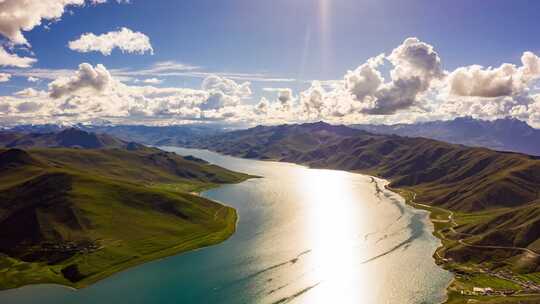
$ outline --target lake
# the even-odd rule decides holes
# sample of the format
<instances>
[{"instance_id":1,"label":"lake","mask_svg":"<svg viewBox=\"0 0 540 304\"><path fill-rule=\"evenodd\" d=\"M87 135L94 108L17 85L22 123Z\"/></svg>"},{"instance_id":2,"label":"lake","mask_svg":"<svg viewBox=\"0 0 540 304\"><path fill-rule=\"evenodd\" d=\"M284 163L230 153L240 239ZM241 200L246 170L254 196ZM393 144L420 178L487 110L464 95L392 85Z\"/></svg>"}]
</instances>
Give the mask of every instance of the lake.
<instances>
[{"instance_id":1,"label":"lake","mask_svg":"<svg viewBox=\"0 0 540 304\"><path fill-rule=\"evenodd\" d=\"M38 285L0 292L0 303L38 303L42 304L105 303L185 304L190 303L299 303L303 304L324 303L373 303L377 304L438 303L444 301L446 288L453 276L435 264L432 255L440 242L432 234L433 228L426 212L407 207L402 198L384 188L386 181L368 176L340 171L312 169L292 164L242 159L220 155L209 151L167 147L162 148L183 155L193 155L226 168L263 177L206 191L202 195L236 208L239 215L238 231L227 241L218 245L144 264L117 274L80 291L74 291L60 286Z\"/></svg>"}]
</instances>

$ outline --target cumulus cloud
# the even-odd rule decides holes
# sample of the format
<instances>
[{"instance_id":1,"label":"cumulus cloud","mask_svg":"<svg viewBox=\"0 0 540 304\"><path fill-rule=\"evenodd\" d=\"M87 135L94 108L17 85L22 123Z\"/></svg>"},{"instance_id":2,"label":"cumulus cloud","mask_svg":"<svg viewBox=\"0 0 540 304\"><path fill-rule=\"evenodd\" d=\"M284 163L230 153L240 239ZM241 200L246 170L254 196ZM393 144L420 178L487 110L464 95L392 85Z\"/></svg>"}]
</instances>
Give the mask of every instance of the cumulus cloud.
<instances>
[{"instance_id":1,"label":"cumulus cloud","mask_svg":"<svg viewBox=\"0 0 540 304\"><path fill-rule=\"evenodd\" d=\"M3 82L8 82L11 78L11 74L5 73L0 73L0 83Z\"/></svg>"},{"instance_id":2,"label":"cumulus cloud","mask_svg":"<svg viewBox=\"0 0 540 304\"><path fill-rule=\"evenodd\" d=\"M222 108L226 106L231 106L236 105L238 100L237 100L230 96L225 94L220 91L216 91L218 92L213 92L198 106L203 110L217 110Z\"/></svg>"},{"instance_id":3,"label":"cumulus cloud","mask_svg":"<svg viewBox=\"0 0 540 304\"><path fill-rule=\"evenodd\" d=\"M289 107L293 99L293 95L292 90L287 88L288 89L280 89L278 92L278 99L281 104L284 107Z\"/></svg>"},{"instance_id":4,"label":"cumulus cloud","mask_svg":"<svg viewBox=\"0 0 540 304\"><path fill-rule=\"evenodd\" d=\"M27 68L29 67L37 61L36 59L28 57L21 57L16 54L11 54L6 51L1 45L0 47L0 66L13 67L23 68Z\"/></svg>"},{"instance_id":5,"label":"cumulus cloud","mask_svg":"<svg viewBox=\"0 0 540 304\"><path fill-rule=\"evenodd\" d=\"M249 97L252 94L249 81L239 84L233 80L215 75L211 75L204 79L201 86L202 90L208 92L208 97L198 106L203 110L217 110L228 107L233 107L238 105L242 99Z\"/></svg>"},{"instance_id":6,"label":"cumulus cloud","mask_svg":"<svg viewBox=\"0 0 540 304\"><path fill-rule=\"evenodd\" d=\"M389 61L396 67L391 71L392 79L401 79L413 77L419 77L427 86L432 79L444 76L441 64L441 60L438 54L431 45L421 41L417 38L413 37L414 38L407 38L401 45L394 49L388 57Z\"/></svg>"},{"instance_id":7,"label":"cumulus cloud","mask_svg":"<svg viewBox=\"0 0 540 304\"><path fill-rule=\"evenodd\" d=\"M524 52L521 58L522 65L518 67L514 64L504 63L500 67L496 68L489 67L485 68L479 65L474 65L465 67L461 67L452 72L449 77L450 92L454 95L459 96L463 96L486 97L490 98L495 97L510 96L520 94L529 87L530 83L540 77L540 58L531 52Z\"/></svg>"},{"instance_id":8,"label":"cumulus cloud","mask_svg":"<svg viewBox=\"0 0 540 304\"><path fill-rule=\"evenodd\" d=\"M415 104L419 95L427 91L434 80L441 79L445 76L439 55L432 46L415 38L407 38L403 43L392 51L389 56L381 55L370 59L354 71L350 71L344 76L345 87L352 96L363 105L362 111L369 114L385 115L393 114L397 111L409 108ZM386 82L379 69L386 59L393 67L390 71L390 80Z\"/></svg>"},{"instance_id":9,"label":"cumulus cloud","mask_svg":"<svg viewBox=\"0 0 540 304\"><path fill-rule=\"evenodd\" d=\"M65 95L89 88L99 92L103 91L112 81L112 77L107 69L103 65L99 64L94 68L93 66L87 63L82 63L74 76L70 77L60 78L54 81L49 84L50 94L51 98L59 98Z\"/></svg>"},{"instance_id":10,"label":"cumulus cloud","mask_svg":"<svg viewBox=\"0 0 540 304\"><path fill-rule=\"evenodd\" d=\"M68 46L72 50L85 53L90 52L99 52L106 56L111 55L113 49L117 48L124 53L133 53L144 54L147 52L153 55L153 49L148 36L140 32L135 32L130 29L124 27L117 31L112 31L104 34L98 35L91 33L82 34L79 39L69 42Z\"/></svg>"},{"instance_id":11,"label":"cumulus cloud","mask_svg":"<svg viewBox=\"0 0 540 304\"><path fill-rule=\"evenodd\" d=\"M59 20L66 10L67 6L79 6L84 5L84 0L41 0L37 1L17 0L2 0L0 3L0 33L14 43L19 44L30 45L23 34L23 31L30 31L35 27L41 25L43 21L55 21Z\"/></svg>"},{"instance_id":12,"label":"cumulus cloud","mask_svg":"<svg viewBox=\"0 0 540 304\"><path fill-rule=\"evenodd\" d=\"M309 116L313 114L318 117L320 117L323 111L325 96L326 92L319 82L314 82L310 88L300 94L300 101L304 111Z\"/></svg>"},{"instance_id":13,"label":"cumulus cloud","mask_svg":"<svg viewBox=\"0 0 540 304\"><path fill-rule=\"evenodd\" d=\"M480 66L461 67L451 72L444 71L442 61L434 47L416 38L408 38L388 55L382 54L369 59L354 70L347 72L342 80L328 82L332 85L317 81L313 82L311 86L299 94L299 106L292 110L295 116L305 120L322 119L342 122L375 121L379 123L409 122L417 120L446 119L458 116L468 115L479 118L492 119L510 116L527 120L530 124L535 124L536 99L530 96L530 88L540 77L540 58L531 52L525 52L521 58L521 65L504 64L497 68L484 68ZM382 75L389 75L387 79Z\"/></svg>"},{"instance_id":14,"label":"cumulus cloud","mask_svg":"<svg viewBox=\"0 0 540 304\"><path fill-rule=\"evenodd\" d=\"M263 97L262 97L259 102L255 105L254 109L254 113L258 115L265 115L268 113L270 106L270 104L267 98Z\"/></svg>"},{"instance_id":15,"label":"cumulus cloud","mask_svg":"<svg viewBox=\"0 0 540 304\"><path fill-rule=\"evenodd\" d=\"M242 98L249 97L252 93L250 87L250 83L246 82L239 84L234 81L234 80L223 77L216 75L210 75L203 80L202 85L202 89L207 91L214 92L220 92L226 95Z\"/></svg>"},{"instance_id":16,"label":"cumulus cloud","mask_svg":"<svg viewBox=\"0 0 540 304\"><path fill-rule=\"evenodd\" d=\"M300 101L301 113L307 118L341 118L358 113L362 113L366 115L392 115L401 110L408 109L415 106L420 107L419 100L434 84L443 80L445 76L440 57L432 46L415 38L407 38L404 42L393 50L388 56L383 54L370 58L354 70L348 71L340 81L330 81L324 82L314 81L311 86L300 94ZM388 81L383 77L382 66L388 63L391 67Z\"/></svg>"},{"instance_id":17,"label":"cumulus cloud","mask_svg":"<svg viewBox=\"0 0 540 304\"><path fill-rule=\"evenodd\" d=\"M383 62L384 58L384 54L374 58L370 58L368 62L358 67L356 70L347 72L344 78L346 89L358 100L363 100L369 96L373 96L384 82L384 78L376 67L380 66Z\"/></svg>"}]
</instances>

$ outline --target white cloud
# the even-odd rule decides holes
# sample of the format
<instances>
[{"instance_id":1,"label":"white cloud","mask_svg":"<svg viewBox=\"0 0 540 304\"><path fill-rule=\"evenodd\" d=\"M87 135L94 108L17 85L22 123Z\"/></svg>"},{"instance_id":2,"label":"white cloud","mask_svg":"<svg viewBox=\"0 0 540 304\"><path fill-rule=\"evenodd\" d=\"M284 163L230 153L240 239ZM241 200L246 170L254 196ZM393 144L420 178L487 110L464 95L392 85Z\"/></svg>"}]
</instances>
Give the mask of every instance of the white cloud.
<instances>
[{"instance_id":1,"label":"white cloud","mask_svg":"<svg viewBox=\"0 0 540 304\"><path fill-rule=\"evenodd\" d=\"M362 114L367 115L394 115L398 112L416 107L421 107L420 99L433 85L443 80L445 76L439 56L432 46L415 38L407 38L402 44L397 47L387 56L383 54L371 58L354 70L346 73L343 80L326 82L314 81L311 87L300 93L300 101L301 111L306 118L326 119L341 119L347 116ZM390 77L387 81L383 76L382 67L387 61L392 67L389 72Z\"/></svg>"},{"instance_id":2,"label":"white cloud","mask_svg":"<svg viewBox=\"0 0 540 304\"><path fill-rule=\"evenodd\" d=\"M113 49L117 48L124 53L134 53L143 54L147 52L153 55L153 49L148 36L140 32L135 32L130 29L124 27L117 31L112 31L104 34L98 35L91 33L82 34L79 39L69 42L69 48L74 51L86 53L87 52L100 52L106 56L111 55Z\"/></svg>"},{"instance_id":3,"label":"white cloud","mask_svg":"<svg viewBox=\"0 0 540 304\"><path fill-rule=\"evenodd\" d=\"M496 68L489 67L485 68L479 65L474 65L465 67L461 67L452 72L449 77L450 93L457 96L494 97L510 96L523 93L524 90L528 89L532 81L540 78L540 58L531 52L524 52L521 58L522 65L518 68L515 64L503 63L500 67Z\"/></svg>"},{"instance_id":4,"label":"white cloud","mask_svg":"<svg viewBox=\"0 0 540 304\"><path fill-rule=\"evenodd\" d=\"M73 77L63 77L56 80L49 84L50 94L52 98L57 98L85 89L90 88L97 92L103 91L112 81L112 77L107 69L103 65L99 64L94 68L88 63L79 64L79 69Z\"/></svg>"},{"instance_id":5,"label":"white cloud","mask_svg":"<svg viewBox=\"0 0 540 304\"><path fill-rule=\"evenodd\" d=\"M401 45L394 49L389 56L380 55L370 59L354 71L349 71L345 76L345 86L348 91L363 107L362 111L371 114L385 115L393 114L397 111L410 108L417 102L418 96L427 91L434 80L442 79L444 75L440 58L432 46L415 38L407 38ZM387 60L394 66L390 71L390 81L386 82L378 68Z\"/></svg>"},{"instance_id":6,"label":"white cloud","mask_svg":"<svg viewBox=\"0 0 540 304\"><path fill-rule=\"evenodd\" d=\"M260 115L265 115L268 113L270 106L269 100L264 97L262 97L259 102L255 105L254 109L254 113Z\"/></svg>"},{"instance_id":7,"label":"white cloud","mask_svg":"<svg viewBox=\"0 0 540 304\"><path fill-rule=\"evenodd\" d=\"M0 96L0 118L4 121L30 122L34 123L47 122L71 122L92 121L96 119L130 122L137 121L167 122L182 121L215 121L219 120L234 121L247 118L253 107L242 103L251 91L247 83L240 84L225 78L209 79L202 85L208 90L167 87L161 88L146 85L142 86L126 85L117 79L102 65L93 66L87 63L82 63L77 71L63 74L49 84L48 92L29 88L17 92L10 96Z\"/></svg>"},{"instance_id":8,"label":"white cloud","mask_svg":"<svg viewBox=\"0 0 540 304\"><path fill-rule=\"evenodd\" d=\"M384 58L384 54L369 59L365 64L360 66L354 71L348 71L344 78L345 80L345 88L358 100L363 100L369 96L373 96L384 82L384 78L377 69L383 62Z\"/></svg>"},{"instance_id":9,"label":"white cloud","mask_svg":"<svg viewBox=\"0 0 540 304\"><path fill-rule=\"evenodd\" d=\"M20 91L15 92L14 94L15 96L28 98L33 97L43 97L43 98L47 97L47 93L43 91L39 91L32 88L27 88Z\"/></svg>"},{"instance_id":10,"label":"white cloud","mask_svg":"<svg viewBox=\"0 0 540 304\"><path fill-rule=\"evenodd\" d=\"M522 119L536 126L540 126L540 96L530 89L540 78L540 60L533 53L525 52L519 65L504 64L497 68L484 68L473 66L462 67L450 72L444 72L440 58L432 46L414 38L409 38L387 55L382 54L367 60L354 70L347 72L341 80L315 81L307 88L296 93L287 87L263 88L264 92L273 92L275 97L254 101L250 82L226 77L225 73L211 74L200 67L174 62L159 62L143 70L123 69L109 70L100 65L81 64L78 70L16 69L2 70L16 77L35 77L52 80L47 91L28 89L17 92L10 96L0 96L0 119L13 122L90 121L105 119L120 123L131 123L138 122L156 124L201 121L217 121L270 124L310 121L322 119L335 123L385 123L408 122L419 120L450 119L456 116L470 115L477 118L492 119L510 116ZM204 77L200 88L154 87L161 79L174 76ZM465 77L465 87L457 89L452 87L458 77ZM236 77L259 76L255 74L231 74ZM125 80L132 84L136 76L140 80L134 85L126 85Z\"/></svg>"},{"instance_id":11,"label":"white cloud","mask_svg":"<svg viewBox=\"0 0 540 304\"><path fill-rule=\"evenodd\" d=\"M283 106L287 106L288 105L292 102L293 98L293 94L291 89L285 88L287 89L282 89L278 91L278 99Z\"/></svg>"},{"instance_id":12,"label":"white cloud","mask_svg":"<svg viewBox=\"0 0 540 304\"><path fill-rule=\"evenodd\" d=\"M241 98L247 97L251 95L250 82L245 82L241 84L237 84L234 80L229 79L216 75L211 75L204 79L202 85L202 89L207 91L214 92L220 92L224 94Z\"/></svg>"},{"instance_id":13,"label":"white cloud","mask_svg":"<svg viewBox=\"0 0 540 304\"><path fill-rule=\"evenodd\" d=\"M4 73L0 73L0 83L3 82L8 82L11 78L11 74Z\"/></svg>"},{"instance_id":14,"label":"white cloud","mask_svg":"<svg viewBox=\"0 0 540 304\"><path fill-rule=\"evenodd\" d=\"M201 110L217 110L223 108L227 106L233 106L237 104L238 100L233 97L229 95L227 95L220 91L216 91L211 93L210 94L199 106Z\"/></svg>"},{"instance_id":15,"label":"white cloud","mask_svg":"<svg viewBox=\"0 0 540 304\"><path fill-rule=\"evenodd\" d=\"M156 78L148 78L143 81L143 83L148 84L159 84L163 82L163 80Z\"/></svg>"},{"instance_id":16,"label":"white cloud","mask_svg":"<svg viewBox=\"0 0 540 304\"><path fill-rule=\"evenodd\" d=\"M36 59L27 57L21 57L16 54L11 54L6 51L1 45L0 47L0 66L13 67L23 68L27 68L29 67L37 61Z\"/></svg>"},{"instance_id":17,"label":"white cloud","mask_svg":"<svg viewBox=\"0 0 540 304\"><path fill-rule=\"evenodd\" d=\"M41 80L37 77L29 76L28 78L27 76L27 81L29 82L36 83L34 82L38 82Z\"/></svg>"},{"instance_id":18,"label":"white cloud","mask_svg":"<svg viewBox=\"0 0 540 304\"><path fill-rule=\"evenodd\" d=\"M22 32L31 30L35 27L41 25L43 21L56 21L60 19L68 6L79 6L84 5L84 0L35 0L31 1L27 0L2 0L0 3L0 33L11 41L16 44L22 44L29 45Z\"/></svg>"},{"instance_id":19,"label":"white cloud","mask_svg":"<svg viewBox=\"0 0 540 304\"><path fill-rule=\"evenodd\" d=\"M310 88L300 94L300 101L304 111L309 116L315 115L316 118L321 116L323 112L325 104L325 98L326 92L319 82L314 82Z\"/></svg>"}]
</instances>

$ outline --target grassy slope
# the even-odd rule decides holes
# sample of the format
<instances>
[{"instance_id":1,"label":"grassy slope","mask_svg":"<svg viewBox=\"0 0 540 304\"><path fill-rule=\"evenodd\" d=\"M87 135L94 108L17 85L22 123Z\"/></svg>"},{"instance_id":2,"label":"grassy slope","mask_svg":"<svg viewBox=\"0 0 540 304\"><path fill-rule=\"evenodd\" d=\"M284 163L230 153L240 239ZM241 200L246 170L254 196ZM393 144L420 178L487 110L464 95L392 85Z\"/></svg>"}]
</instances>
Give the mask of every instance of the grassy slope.
<instances>
[{"instance_id":1,"label":"grassy slope","mask_svg":"<svg viewBox=\"0 0 540 304\"><path fill-rule=\"evenodd\" d=\"M249 177L201 162L188 161L176 155L152 149L134 152L113 150L35 149L28 152L13 150L0 150L0 249L3 254L0 258L0 288L11 288L32 283L57 283L77 287L82 287L131 266L150 260L221 242L230 236L235 229L237 217L233 209L189 193L224 183L239 182ZM13 154L6 158L6 152Z\"/></svg>"},{"instance_id":2,"label":"grassy slope","mask_svg":"<svg viewBox=\"0 0 540 304\"><path fill-rule=\"evenodd\" d=\"M469 271L466 284L460 287L467 289L483 285L515 287L512 281L500 279L488 274L489 280L477 273L480 271L500 271L511 270L515 278L530 275L525 279L539 285L540 259L523 257L523 251L513 249L473 247L461 245L458 240L462 239L468 244L483 246L493 245L528 248L537 251L540 246L540 215L537 201L540 188L540 158L514 153L497 152L482 148L472 148L421 138L407 138L385 135L375 135L360 131L355 133L348 128L317 123L311 124L270 127L259 127L210 138L190 145L242 157L277 160L299 163L315 167L353 171L377 175L391 180L391 187L409 193L416 192L415 206L431 211L437 234L442 240L445 247L438 251L440 263L444 255L458 262L444 267L459 271ZM457 223L453 230L446 219L452 213ZM465 270L458 266L465 265Z\"/></svg>"}]
</instances>

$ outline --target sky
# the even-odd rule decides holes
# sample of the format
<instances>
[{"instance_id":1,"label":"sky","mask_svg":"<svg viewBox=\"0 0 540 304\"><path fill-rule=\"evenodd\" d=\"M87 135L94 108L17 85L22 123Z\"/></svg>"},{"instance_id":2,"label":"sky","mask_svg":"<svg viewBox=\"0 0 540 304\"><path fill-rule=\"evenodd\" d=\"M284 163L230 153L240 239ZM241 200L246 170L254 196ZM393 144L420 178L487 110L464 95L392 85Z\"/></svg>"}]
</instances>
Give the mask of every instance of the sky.
<instances>
[{"instance_id":1,"label":"sky","mask_svg":"<svg viewBox=\"0 0 540 304\"><path fill-rule=\"evenodd\" d=\"M540 3L535 1L461 0L446 1L412 0L282 0L264 1L242 0L129 0L0 0L0 125L31 123L98 123L143 124L225 123L245 125L286 123L323 120L334 123L391 123L449 119L461 116L471 116L482 119L514 117L540 128L540 93L537 88L540 75Z\"/></svg>"}]
</instances>

